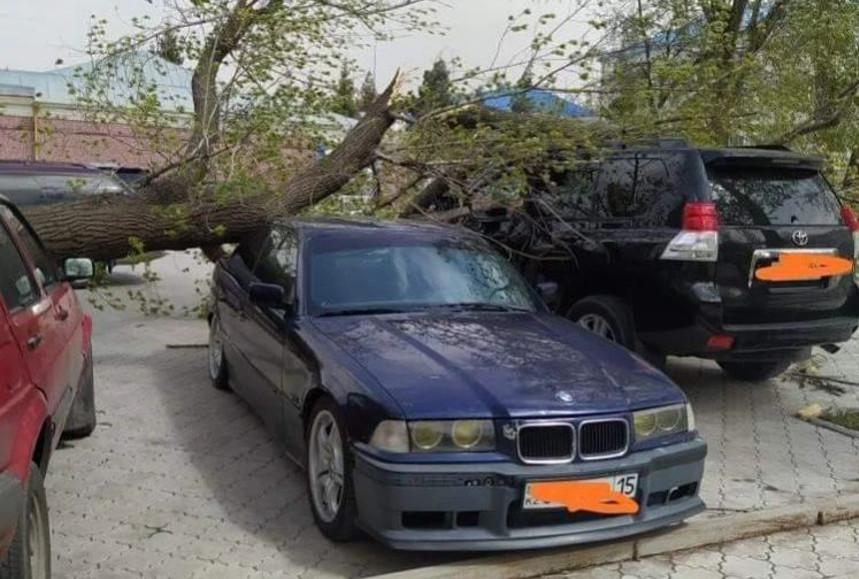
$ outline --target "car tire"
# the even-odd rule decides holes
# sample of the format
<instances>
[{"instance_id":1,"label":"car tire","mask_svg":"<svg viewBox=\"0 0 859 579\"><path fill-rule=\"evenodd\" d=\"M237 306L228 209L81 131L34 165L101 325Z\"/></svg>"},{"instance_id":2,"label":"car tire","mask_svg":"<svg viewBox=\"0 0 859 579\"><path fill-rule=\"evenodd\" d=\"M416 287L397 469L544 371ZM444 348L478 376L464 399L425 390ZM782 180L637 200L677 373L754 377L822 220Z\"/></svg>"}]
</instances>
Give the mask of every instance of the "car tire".
<instances>
[{"instance_id":1,"label":"car tire","mask_svg":"<svg viewBox=\"0 0 859 579\"><path fill-rule=\"evenodd\" d=\"M764 381L775 377L785 372L792 362L792 360L768 360L764 361L719 361L717 362L724 372L732 378L742 381L753 382Z\"/></svg>"},{"instance_id":2,"label":"car tire","mask_svg":"<svg viewBox=\"0 0 859 579\"><path fill-rule=\"evenodd\" d=\"M346 542L354 540L361 535L357 525L357 505L352 474L353 468L353 459L344 420L337 404L331 398L325 397L317 401L312 410L306 423L305 433L306 439L306 476L308 497L315 522L324 536L333 542ZM332 491L328 491L325 483L330 481ZM329 473L328 478L323 480L325 470ZM338 477L340 480L339 489L335 488ZM326 443L330 444L329 450L324 448ZM337 473L338 468L340 472L331 477L331 472Z\"/></svg>"},{"instance_id":3,"label":"car tire","mask_svg":"<svg viewBox=\"0 0 859 579\"><path fill-rule=\"evenodd\" d=\"M50 529L47 504L42 473L36 463L31 463L26 488L26 501L18 520L15 534L6 559L0 562L0 579L48 579L51 575Z\"/></svg>"},{"instance_id":4,"label":"car tire","mask_svg":"<svg viewBox=\"0 0 859 579\"><path fill-rule=\"evenodd\" d=\"M567 312L567 318L594 333L608 340L621 345L636 352L638 345L633 316L631 310L623 300L614 296L602 295L593 295L585 298L575 303Z\"/></svg>"},{"instance_id":5,"label":"car tire","mask_svg":"<svg viewBox=\"0 0 859 579\"><path fill-rule=\"evenodd\" d=\"M210 321L209 327L208 360L208 365L209 377L214 388L223 391L230 391L226 360L224 355L223 342L223 338L221 333L219 319L217 316L213 316Z\"/></svg>"},{"instance_id":6,"label":"car tire","mask_svg":"<svg viewBox=\"0 0 859 579\"><path fill-rule=\"evenodd\" d=\"M92 353L91 349L88 354L82 383L73 403L63 431L63 438L70 439L84 438L90 436L97 426L97 422L94 387L94 375Z\"/></svg>"}]
</instances>

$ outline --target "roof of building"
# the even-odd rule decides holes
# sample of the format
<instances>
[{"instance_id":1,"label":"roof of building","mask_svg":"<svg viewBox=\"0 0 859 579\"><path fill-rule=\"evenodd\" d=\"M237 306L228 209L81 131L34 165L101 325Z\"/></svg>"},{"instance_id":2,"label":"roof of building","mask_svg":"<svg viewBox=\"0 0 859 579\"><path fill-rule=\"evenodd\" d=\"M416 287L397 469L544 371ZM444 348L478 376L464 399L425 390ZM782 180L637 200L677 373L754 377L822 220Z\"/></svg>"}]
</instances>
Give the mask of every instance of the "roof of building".
<instances>
[{"instance_id":1,"label":"roof of building","mask_svg":"<svg viewBox=\"0 0 859 579\"><path fill-rule=\"evenodd\" d=\"M568 117L590 117L594 115L592 111L577 103L569 100L549 90L541 89L532 89L525 92L525 97L529 102L532 109L536 112L548 113ZM483 103L488 108L508 111L512 110L514 98L506 92L486 99Z\"/></svg>"},{"instance_id":2,"label":"roof of building","mask_svg":"<svg viewBox=\"0 0 859 579\"><path fill-rule=\"evenodd\" d=\"M112 105L119 107L131 106L138 95L137 86L155 86L162 110L170 112L189 112L193 110L191 87L192 71L167 61L156 55L144 52L135 52L122 55L111 61L91 62L44 71L0 70L0 94L8 94L32 96L38 101L58 105L75 106L78 93L83 91L86 85L86 79L96 67L101 67L101 71L115 75L115 82L107 83L108 97Z\"/></svg>"}]
</instances>

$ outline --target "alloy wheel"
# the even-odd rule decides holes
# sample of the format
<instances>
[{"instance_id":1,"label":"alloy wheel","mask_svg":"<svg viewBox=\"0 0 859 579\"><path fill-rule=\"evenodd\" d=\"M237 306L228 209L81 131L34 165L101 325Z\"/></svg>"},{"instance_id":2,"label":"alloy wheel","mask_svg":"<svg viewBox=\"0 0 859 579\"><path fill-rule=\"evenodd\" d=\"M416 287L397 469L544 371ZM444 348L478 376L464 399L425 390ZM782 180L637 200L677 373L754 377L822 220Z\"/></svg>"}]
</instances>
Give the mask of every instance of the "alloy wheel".
<instances>
[{"instance_id":1,"label":"alloy wheel","mask_svg":"<svg viewBox=\"0 0 859 579\"><path fill-rule=\"evenodd\" d=\"M311 428L308 453L308 470L312 499L315 510L322 521L330 524L337 516L343 501L344 485L344 461L342 443L336 420L329 410L322 410L316 414Z\"/></svg>"},{"instance_id":2,"label":"alloy wheel","mask_svg":"<svg viewBox=\"0 0 859 579\"><path fill-rule=\"evenodd\" d=\"M590 313L584 315L578 319L577 323L588 330L612 342L617 342L614 332L609 322L599 314Z\"/></svg>"}]
</instances>

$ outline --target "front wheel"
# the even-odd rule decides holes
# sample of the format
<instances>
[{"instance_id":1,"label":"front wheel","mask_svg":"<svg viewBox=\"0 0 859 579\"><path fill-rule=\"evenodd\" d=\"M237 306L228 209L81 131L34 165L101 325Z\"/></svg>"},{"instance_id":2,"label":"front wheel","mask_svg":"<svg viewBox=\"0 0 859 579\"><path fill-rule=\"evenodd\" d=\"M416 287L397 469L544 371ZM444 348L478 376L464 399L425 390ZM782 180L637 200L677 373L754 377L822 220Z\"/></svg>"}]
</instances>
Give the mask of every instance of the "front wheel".
<instances>
[{"instance_id":1,"label":"front wheel","mask_svg":"<svg viewBox=\"0 0 859 579\"><path fill-rule=\"evenodd\" d=\"M345 542L353 540L360 535L356 525L357 509L352 478L352 458L347 441L345 426L338 407L334 401L329 398L323 398L316 403L309 419L306 438L307 456L306 455L308 493L315 522L322 533L330 540L336 542Z\"/></svg>"},{"instance_id":2,"label":"front wheel","mask_svg":"<svg viewBox=\"0 0 859 579\"><path fill-rule=\"evenodd\" d=\"M31 463L27 483L25 505L19 517L15 534L5 561L0 561L0 579L49 579L51 575L50 529L47 504L42 474L36 463Z\"/></svg>"},{"instance_id":3,"label":"front wheel","mask_svg":"<svg viewBox=\"0 0 859 579\"><path fill-rule=\"evenodd\" d=\"M73 403L63 431L63 437L69 439L84 438L92 434L96 427L97 423L95 400L93 363L91 348L87 358L83 381Z\"/></svg>"},{"instance_id":4,"label":"front wheel","mask_svg":"<svg viewBox=\"0 0 859 579\"><path fill-rule=\"evenodd\" d=\"M213 316L210 322L208 350L208 371L211 382L214 388L223 391L229 391L230 389L227 372L227 368L224 354L223 339L221 332L219 320L217 316Z\"/></svg>"},{"instance_id":5,"label":"front wheel","mask_svg":"<svg viewBox=\"0 0 859 579\"><path fill-rule=\"evenodd\" d=\"M775 377L783 373L791 365L791 360L768 360L766 361L718 361L719 366L731 377L738 380L751 382L764 381Z\"/></svg>"}]
</instances>

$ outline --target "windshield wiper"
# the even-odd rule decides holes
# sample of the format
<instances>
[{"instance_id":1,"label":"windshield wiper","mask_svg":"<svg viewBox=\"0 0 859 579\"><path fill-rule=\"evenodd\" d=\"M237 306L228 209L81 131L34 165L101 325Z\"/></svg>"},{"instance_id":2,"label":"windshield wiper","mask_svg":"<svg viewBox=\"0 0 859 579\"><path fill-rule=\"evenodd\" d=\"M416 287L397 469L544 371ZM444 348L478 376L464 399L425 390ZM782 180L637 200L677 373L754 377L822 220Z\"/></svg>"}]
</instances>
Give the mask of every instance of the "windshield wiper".
<instances>
[{"instance_id":1,"label":"windshield wiper","mask_svg":"<svg viewBox=\"0 0 859 579\"><path fill-rule=\"evenodd\" d=\"M381 314L388 314L403 313L408 310L389 308L354 308L352 309L347 309L331 310L320 313L318 317L328 317L345 316L358 315Z\"/></svg>"},{"instance_id":2,"label":"windshield wiper","mask_svg":"<svg viewBox=\"0 0 859 579\"><path fill-rule=\"evenodd\" d=\"M461 303L451 303L435 305L431 307L463 310L468 311L507 312L528 312L531 310L501 304L470 302L463 302Z\"/></svg>"}]
</instances>

